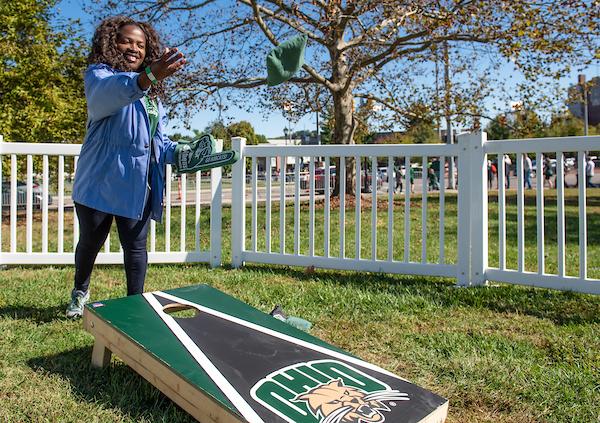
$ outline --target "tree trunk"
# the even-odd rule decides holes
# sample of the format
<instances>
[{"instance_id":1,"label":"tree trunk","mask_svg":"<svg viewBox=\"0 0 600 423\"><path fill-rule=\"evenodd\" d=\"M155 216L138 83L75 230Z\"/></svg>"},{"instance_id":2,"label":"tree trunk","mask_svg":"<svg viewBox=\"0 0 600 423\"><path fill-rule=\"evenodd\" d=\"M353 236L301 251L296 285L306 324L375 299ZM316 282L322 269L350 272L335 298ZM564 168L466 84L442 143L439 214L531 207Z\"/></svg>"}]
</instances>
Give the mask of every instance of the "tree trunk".
<instances>
[{"instance_id":1,"label":"tree trunk","mask_svg":"<svg viewBox=\"0 0 600 423\"><path fill-rule=\"evenodd\" d=\"M334 113L334 129L332 139L334 144L354 144L353 136L355 131L354 108L353 96L351 89L346 91L333 93ZM356 185L355 176L356 178L355 166L353 157L346 157L346 194L354 194ZM333 195L338 196L340 192L340 182L339 178L340 172L336 170L336 177ZM339 169L339 159L336 159L336 169Z\"/></svg>"}]
</instances>

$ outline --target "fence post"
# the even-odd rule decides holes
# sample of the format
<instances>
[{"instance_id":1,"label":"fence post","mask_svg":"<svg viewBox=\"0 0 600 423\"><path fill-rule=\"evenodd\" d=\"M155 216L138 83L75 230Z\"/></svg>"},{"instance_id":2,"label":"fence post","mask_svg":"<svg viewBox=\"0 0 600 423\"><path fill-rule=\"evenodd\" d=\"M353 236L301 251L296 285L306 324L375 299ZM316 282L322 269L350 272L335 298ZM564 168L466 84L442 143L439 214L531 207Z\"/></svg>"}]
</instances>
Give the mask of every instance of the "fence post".
<instances>
[{"instance_id":1,"label":"fence post","mask_svg":"<svg viewBox=\"0 0 600 423\"><path fill-rule=\"evenodd\" d=\"M487 133L480 131L468 135L469 140L471 181L470 199L471 214L470 212L471 236L471 264L470 285L487 285L486 272L488 264L488 197L487 174L487 155L484 149L487 138Z\"/></svg>"},{"instance_id":2,"label":"fence post","mask_svg":"<svg viewBox=\"0 0 600 423\"><path fill-rule=\"evenodd\" d=\"M246 177L245 154L246 139L241 137L232 137L232 148L239 153L239 160L232 166L232 187L231 210L231 222L232 234L231 238L232 260L232 266L237 269L243 265L243 253L245 242L245 195Z\"/></svg>"},{"instance_id":3,"label":"fence post","mask_svg":"<svg viewBox=\"0 0 600 423\"><path fill-rule=\"evenodd\" d=\"M459 256L458 275L458 286L486 285L486 277L485 277L488 261L487 180L487 155L484 150L484 146L487 140L487 134L483 132L459 135L458 142L460 147L459 160L459 182L458 205L459 222L458 237Z\"/></svg>"},{"instance_id":4,"label":"fence post","mask_svg":"<svg viewBox=\"0 0 600 423\"><path fill-rule=\"evenodd\" d=\"M2 133L0 135L0 184L3 180L2 168L3 166L3 146L4 142ZM2 235L1 226L2 212L3 208L2 201L4 193L3 190L3 183L0 187L0 246L2 245ZM3 254L0 247L0 265L3 263L3 259L1 258Z\"/></svg>"},{"instance_id":5,"label":"fence post","mask_svg":"<svg viewBox=\"0 0 600 423\"><path fill-rule=\"evenodd\" d=\"M216 167L211 169L211 196L210 219L210 266L213 268L221 266L222 237L221 231L222 229L222 167ZM223 140L216 140L216 152L222 151L223 145Z\"/></svg>"},{"instance_id":6,"label":"fence post","mask_svg":"<svg viewBox=\"0 0 600 423\"><path fill-rule=\"evenodd\" d=\"M469 205L470 197L470 152L468 143L469 139L466 134L458 135L457 142L459 148L457 168L458 178L457 194L458 198L458 231L457 235L458 257L457 286L469 286L470 266L471 262L470 258L471 254L470 247L470 232L471 228L470 221L470 214L471 210ZM449 175L450 179L454 175Z\"/></svg>"}]
</instances>

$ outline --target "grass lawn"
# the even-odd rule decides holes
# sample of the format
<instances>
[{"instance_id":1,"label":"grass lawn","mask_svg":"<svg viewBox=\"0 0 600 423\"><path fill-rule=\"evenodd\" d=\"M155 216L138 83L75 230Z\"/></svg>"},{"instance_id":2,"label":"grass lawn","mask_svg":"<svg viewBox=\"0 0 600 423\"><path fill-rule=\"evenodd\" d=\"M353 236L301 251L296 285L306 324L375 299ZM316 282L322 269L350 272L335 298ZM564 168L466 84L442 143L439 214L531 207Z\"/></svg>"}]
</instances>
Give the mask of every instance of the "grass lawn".
<instances>
[{"instance_id":1,"label":"grass lawn","mask_svg":"<svg viewBox=\"0 0 600 423\"><path fill-rule=\"evenodd\" d=\"M394 275L318 270L313 273L296 268L250 265L236 271L227 267L213 269L200 265L150 265L145 290L167 289L205 282L266 312L279 303L290 313L314 322L313 334L450 399L449 422L592 422L600 419L600 297L506 285L467 289L453 288L454 280ZM82 330L81 323L64 320L63 314L73 277L72 266L48 266L44 267L12 267L0 273L0 421L188 422L191 418L116 358L106 370L90 369L92 337ZM124 294L124 276L121 266L98 266L93 274L92 299L118 298ZM600 208L596 192L588 199L589 248L588 269L591 277L598 277ZM577 273L577 193L567 192L567 273ZM526 269L536 269L535 198L528 195L526 202ZM446 201L446 261L456 261L456 198L449 195ZM547 191L546 220L547 272L555 268L555 214L551 194ZM428 260L437 261L437 202L434 196L428 201ZM516 266L516 221L513 195L507 211L508 265ZM421 259L420 202L415 198L411 227L411 260ZM394 259L402 258L403 228L402 201L399 197L394 222ZM363 207L361 256L370 258L370 206ZM490 264L497 255L497 227L496 204L490 201ZM354 256L353 208L349 208L345 246L349 256ZM286 208L286 252L293 248L293 204ZM230 209L224 209L224 262L229 263ZM272 218L272 250L279 249L279 211L274 203ZM307 251L307 215L303 206L301 251ZM385 257L387 246L383 227L377 238L379 259ZM178 211L173 213L171 246L178 246ZM332 255L339 253L339 235L336 224L332 224ZM315 227L315 251L323 250L322 223ZM264 209L260 209L258 246L264 246ZM157 245L164 245L164 228L159 225ZM383 199L379 219L386 219L387 202ZM5 220L2 235L5 252L8 232ZM323 211L318 206L316 216L320 222ZM187 218L194 219L190 208Z\"/></svg>"}]
</instances>

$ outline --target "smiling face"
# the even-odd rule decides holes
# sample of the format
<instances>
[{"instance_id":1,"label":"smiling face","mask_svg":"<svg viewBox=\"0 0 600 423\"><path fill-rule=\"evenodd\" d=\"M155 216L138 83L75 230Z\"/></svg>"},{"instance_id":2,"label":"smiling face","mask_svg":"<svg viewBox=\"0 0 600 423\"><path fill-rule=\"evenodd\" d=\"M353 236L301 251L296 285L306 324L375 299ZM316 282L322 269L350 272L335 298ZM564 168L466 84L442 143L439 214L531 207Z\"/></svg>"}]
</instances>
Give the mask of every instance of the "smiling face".
<instances>
[{"instance_id":1,"label":"smiling face","mask_svg":"<svg viewBox=\"0 0 600 423\"><path fill-rule=\"evenodd\" d=\"M125 61L128 65L130 71L138 71L144 61L146 54L146 38L144 33L141 28L133 24L123 25L119 31L117 38L117 49L123 54Z\"/></svg>"}]
</instances>

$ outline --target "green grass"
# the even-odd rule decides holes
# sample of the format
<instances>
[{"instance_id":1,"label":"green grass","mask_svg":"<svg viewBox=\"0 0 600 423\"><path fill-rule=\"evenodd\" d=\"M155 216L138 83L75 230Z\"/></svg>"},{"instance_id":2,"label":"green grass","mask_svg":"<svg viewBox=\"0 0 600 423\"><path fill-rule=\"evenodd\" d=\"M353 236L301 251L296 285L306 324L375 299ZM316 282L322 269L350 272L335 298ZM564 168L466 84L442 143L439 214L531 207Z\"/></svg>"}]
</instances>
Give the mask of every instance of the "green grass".
<instances>
[{"instance_id":1,"label":"green grass","mask_svg":"<svg viewBox=\"0 0 600 423\"><path fill-rule=\"evenodd\" d=\"M167 289L199 283L209 284L266 312L279 303L286 311L314 322L313 334L450 399L450 422L592 422L600 419L600 297L507 285L466 289L454 289L454 280L396 275L318 270L314 273L297 268L249 265L239 270L184 264L180 265L150 265L145 290ZM0 421L189 422L191 418L115 357L106 370L90 369L92 339L78 323L62 318L73 278L73 267L48 266L44 267L12 267L0 273ZM124 275L121 266L97 266L93 275L92 299L116 298L124 295ZM577 200L574 192L567 192L567 270L577 272ZM594 191L588 201L589 247L589 272L598 278L598 218L598 197ZM536 269L534 197L526 197L526 268ZM456 199L450 195L446 200L446 261L456 261ZM411 224L411 261L420 259L420 209L418 200L413 198L414 214ZM509 197L508 264L516 266L516 227L514 197ZM547 271L557 264L551 247L555 221L552 198L547 190ZM402 224L402 199L396 199L394 258L402 258ZM370 257L370 207L363 207L361 256ZM497 235L496 205L490 202L490 261L493 265ZM437 218L432 220L427 240L429 260L437 260ZM347 210L346 252L354 256L353 208ZM230 214L227 207L224 214L224 262L229 263ZM278 210L273 204L272 250L279 251ZM179 247L179 216L174 210L171 245ZM377 240L379 259L388 251L383 228ZM334 222L331 245L333 256L339 251L339 234ZM289 219L286 234L286 251L291 252L293 237ZM434 196L427 202L430 217L439 210ZM307 224L303 222L301 251L307 251ZM322 251L323 238L316 228L315 251ZM264 209L259 209L259 228L264 227ZM4 249L8 233L5 220L2 234ZM384 219L387 202L383 200L380 218ZM288 219L294 214L292 205L285 211ZM259 237L259 246L264 246L264 235ZM307 222L307 214L303 210L302 221ZM321 219L322 207L315 214ZM204 224L209 215L203 211Z\"/></svg>"}]
</instances>

